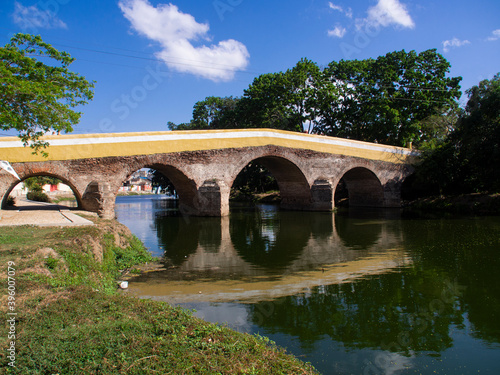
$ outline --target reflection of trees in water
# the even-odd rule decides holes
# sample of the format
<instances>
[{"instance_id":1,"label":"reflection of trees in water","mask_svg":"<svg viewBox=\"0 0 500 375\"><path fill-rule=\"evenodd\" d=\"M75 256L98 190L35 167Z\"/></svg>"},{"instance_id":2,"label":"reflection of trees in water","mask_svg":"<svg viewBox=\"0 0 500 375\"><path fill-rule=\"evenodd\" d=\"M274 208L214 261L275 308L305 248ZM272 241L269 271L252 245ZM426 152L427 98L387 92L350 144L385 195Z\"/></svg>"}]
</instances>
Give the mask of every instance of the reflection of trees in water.
<instances>
[{"instance_id":1,"label":"reflection of trees in water","mask_svg":"<svg viewBox=\"0 0 500 375\"><path fill-rule=\"evenodd\" d=\"M162 245L165 251L164 256L176 266L181 265L190 255L195 253L199 246L203 246L205 251L213 252L217 252L220 247L221 241L221 218L182 217L179 215L172 214L166 216L156 215L154 219L154 224L160 244Z\"/></svg>"},{"instance_id":2,"label":"reflection of trees in water","mask_svg":"<svg viewBox=\"0 0 500 375\"><path fill-rule=\"evenodd\" d=\"M299 257L304 249L311 235L313 226L312 214L306 213L299 215L292 212L280 212L276 211L272 214L263 215L256 209L253 214L248 212L232 214L230 218L230 227L231 239L235 249L245 261L262 268L281 271ZM330 235L332 230L330 225Z\"/></svg>"},{"instance_id":3,"label":"reflection of trees in water","mask_svg":"<svg viewBox=\"0 0 500 375\"><path fill-rule=\"evenodd\" d=\"M326 335L348 347L357 348L379 348L408 354L411 351L425 351L440 352L452 345L449 331L452 324L460 324L462 320L462 312L454 302L438 304L443 290L448 287L446 275L429 275L412 269L401 273L389 273L351 283L337 284L314 288L311 294L285 297L271 302L264 302L249 306L249 311L253 322L271 332L281 332L299 337L303 344L307 346L321 339ZM439 314L428 312L431 301L439 310Z\"/></svg>"},{"instance_id":4,"label":"reflection of trees in water","mask_svg":"<svg viewBox=\"0 0 500 375\"><path fill-rule=\"evenodd\" d=\"M465 286L461 302L473 327L473 336L495 343L500 343L500 283L498 273L500 269L500 220L496 218L469 218L461 220L416 220L404 221L405 247L415 249L415 254L424 269L435 269L448 274L461 285Z\"/></svg>"},{"instance_id":5,"label":"reflection of trees in water","mask_svg":"<svg viewBox=\"0 0 500 375\"><path fill-rule=\"evenodd\" d=\"M396 273L388 273L345 284L315 287L308 295L289 296L270 302L261 302L248 307L252 322L272 332L281 332L299 337L303 345L310 345L327 335L349 347L358 348L379 348L408 354L412 351L440 353L453 345L451 334L454 328L465 329L464 316L472 323L471 335L496 344L500 343L500 320L497 315L500 310L500 285L498 281L500 238L500 220L486 220L418 220L402 221L404 247L412 252L413 266Z\"/></svg>"}]
</instances>

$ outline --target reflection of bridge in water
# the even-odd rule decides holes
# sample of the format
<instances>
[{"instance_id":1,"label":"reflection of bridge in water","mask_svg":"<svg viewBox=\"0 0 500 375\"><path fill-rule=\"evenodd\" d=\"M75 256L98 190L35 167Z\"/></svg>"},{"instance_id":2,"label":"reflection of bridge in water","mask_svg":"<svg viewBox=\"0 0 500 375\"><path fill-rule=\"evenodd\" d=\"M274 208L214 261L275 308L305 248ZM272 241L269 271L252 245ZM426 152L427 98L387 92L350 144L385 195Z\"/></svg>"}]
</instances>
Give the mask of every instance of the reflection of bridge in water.
<instances>
[{"instance_id":1,"label":"reflection of bridge in water","mask_svg":"<svg viewBox=\"0 0 500 375\"><path fill-rule=\"evenodd\" d=\"M176 267L148 273L131 280L130 291L141 296L173 302L208 301L254 301L274 298L305 292L315 286L343 283L360 277L388 272L392 269L404 266L411 262L401 248L402 240L399 230L382 220L336 220L334 214L303 213L299 215L292 213L271 211L260 221L248 220L249 215L240 215L236 211L229 217L205 219L192 218L187 221L158 219L155 224L166 249L165 257Z\"/></svg>"}]
</instances>

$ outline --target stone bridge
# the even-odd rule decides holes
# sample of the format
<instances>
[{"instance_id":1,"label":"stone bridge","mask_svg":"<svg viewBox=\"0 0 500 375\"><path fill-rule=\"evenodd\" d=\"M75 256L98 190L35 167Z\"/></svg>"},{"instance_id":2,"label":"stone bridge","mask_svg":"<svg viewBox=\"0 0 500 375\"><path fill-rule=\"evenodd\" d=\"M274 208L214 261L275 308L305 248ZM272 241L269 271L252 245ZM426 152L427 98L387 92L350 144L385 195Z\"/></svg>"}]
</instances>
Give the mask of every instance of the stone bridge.
<instances>
[{"instance_id":1,"label":"stone bridge","mask_svg":"<svg viewBox=\"0 0 500 375\"><path fill-rule=\"evenodd\" d=\"M333 210L335 191L342 177L348 187L350 206L399 207L401 184L412 171L411 162L418 154L409 149L337 138L266 129L238 130L155 132L47 136L49 157L33 155L31 148L25 148L17 137L2 138L0 142L0 160L8 160L22 180L35 176L54 176L72 188L80 209L99 213L102 218L113 218L116 195L123 182L134 172L142 168L152 168L159 171L172 181L179 196L179 208L184 214L202 216L226 216L229 212L229 193L234 180L245 166L254 161L266 167L277 180L282 198L281 208L294 210L327 211ZM4 170L0 170L0 196L3 208L8 196L19 180Z\"/></svg>"}]
</instances>

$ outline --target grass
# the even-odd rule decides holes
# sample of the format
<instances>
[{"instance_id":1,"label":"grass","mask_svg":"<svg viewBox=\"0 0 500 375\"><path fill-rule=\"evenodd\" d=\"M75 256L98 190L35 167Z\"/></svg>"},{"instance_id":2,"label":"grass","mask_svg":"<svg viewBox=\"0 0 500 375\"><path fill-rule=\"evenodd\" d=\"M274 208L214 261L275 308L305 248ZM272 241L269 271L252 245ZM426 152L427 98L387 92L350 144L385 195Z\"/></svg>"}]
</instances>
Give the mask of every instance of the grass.
<instances>
[{"instance_id":1,"label":"grass","mask_svg":"<svg viewBox=\"0 0 500 375\"><path fill-rule=\"evenodd\" d=\"M3 325L0 337L0 373L27 374L315 374L315 370L277 347L266 338L235 332L226 327L209 323L192 316L191 312L161 302L131 298L117 292L116 281L123 271L153 260L140 241L117 222L95 219L98 225L91 227L58 228L4 227L0 234L0 280L2 292L1 306L3 315L7 314L7 262L14 261L16 265L16 369L8 366L7 324Z\"/></svg>"},{"instance_id":2,"label":"grass","mask_svg":"<svg viewBox=\"0 0 500 375\"><path fill-rule=\"evenodd\" d=\"M50 201L52 202L50 203L57 203L55 204L62 202L75 202L75 204L77 200L76 199L74 196L54 196L56 197L51 197Z\"/></svg>"}]
</instances>

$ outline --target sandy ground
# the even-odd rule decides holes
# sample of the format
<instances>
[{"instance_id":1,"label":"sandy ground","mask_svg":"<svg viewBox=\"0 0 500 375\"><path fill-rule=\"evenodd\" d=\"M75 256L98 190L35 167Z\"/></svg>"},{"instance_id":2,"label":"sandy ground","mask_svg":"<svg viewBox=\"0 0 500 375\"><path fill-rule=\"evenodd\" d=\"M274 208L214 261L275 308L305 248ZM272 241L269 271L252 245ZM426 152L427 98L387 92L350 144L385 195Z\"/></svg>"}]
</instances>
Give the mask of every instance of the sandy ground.
<instances>
[{"instance_id":1,"label":"sandy ground","mask_svg":"<svg viewBox=\"0 0 500 375\"><path fill-rule=\"evenodd\" d=\"M55 204L31 201L21 198L16 198L16 206L7 210L0 210L0 226L34 225L37 226L70 226L93 225L91 221L76 214L80 211L71 210L71 212L68 207ZM83 212L87 215L91 215L93 213Z\"/></svg>"}]
</instances>

